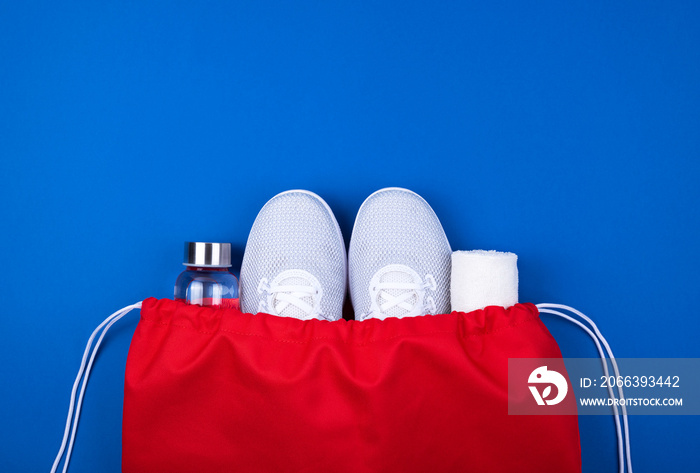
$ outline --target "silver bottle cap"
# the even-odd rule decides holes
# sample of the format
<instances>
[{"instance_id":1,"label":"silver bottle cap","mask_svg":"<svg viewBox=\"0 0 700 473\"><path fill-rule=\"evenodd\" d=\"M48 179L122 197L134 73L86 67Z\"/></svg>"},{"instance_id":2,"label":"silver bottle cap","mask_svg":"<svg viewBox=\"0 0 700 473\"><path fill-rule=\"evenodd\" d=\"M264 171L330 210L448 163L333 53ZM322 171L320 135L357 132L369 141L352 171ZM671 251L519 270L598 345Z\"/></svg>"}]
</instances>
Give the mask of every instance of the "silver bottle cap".
<instances>
[{"instance_id":1,"label":"silver bottle cap","mask_svg":"<svg viewBox=\"0 0 700 473\"><path fill-rule=\"evenodd\" d=\"M231 247L230 243L198 242L186 242L184 257L185 261L183 264L187 266L226 267L231 267Z\"/></svg>"}]
</instances>

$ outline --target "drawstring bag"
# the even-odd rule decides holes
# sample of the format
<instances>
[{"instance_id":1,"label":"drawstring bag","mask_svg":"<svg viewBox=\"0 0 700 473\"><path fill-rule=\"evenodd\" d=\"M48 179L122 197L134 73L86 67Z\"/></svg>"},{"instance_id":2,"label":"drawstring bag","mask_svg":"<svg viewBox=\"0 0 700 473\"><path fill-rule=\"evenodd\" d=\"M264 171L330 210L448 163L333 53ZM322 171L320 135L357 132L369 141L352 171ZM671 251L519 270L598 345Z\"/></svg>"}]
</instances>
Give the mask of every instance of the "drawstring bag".
<instances>
[{"instance_id":1,"label":"drawstring bag","mask_svg":"<svg viewBox=\"0 0 700 473\"><path fill-rule=\"evenodd\" d=\"M203 308L169 300L148 299L143 302L140 321L133 338L126 366L123 429L123 472L334 471L458 471L509 472L536 469L543 472L578 472L581 466L577 416L508 416L507 358L561 358L560 349L539 318L536 306L522 303L509 308L491 307L475 312L398 319L355 321L304 321L265 314L244 314L232 309ZM542 462L544 447L547 451L547 462Z\"/></svg>"},{"instance_id":2,"label":"drawstring bag","mask_svg":"<svg viewBox=\"0 0 700 473\"><path fill-rule=\"evenodd\" d=\"M266 314L244 314L237 310L195 306L172 300L150 298L114 313L97 328L89 341L73 391L64 440L52 471L56 471L63 455L67 471L85 388L95 355L109 327L132 309L141 308L141 317L132 340L126 366L123 424L122 472L335 471L368 471L581 472L581 457L577 415L508 415L508 358L562 358L558 345L540 319L538 307L528 303L507 308L492 306L477 311L382 320L348 321L299 320ZM557 306L543 306L541 310L556 313Z\"/></svg>"}]
</instances>

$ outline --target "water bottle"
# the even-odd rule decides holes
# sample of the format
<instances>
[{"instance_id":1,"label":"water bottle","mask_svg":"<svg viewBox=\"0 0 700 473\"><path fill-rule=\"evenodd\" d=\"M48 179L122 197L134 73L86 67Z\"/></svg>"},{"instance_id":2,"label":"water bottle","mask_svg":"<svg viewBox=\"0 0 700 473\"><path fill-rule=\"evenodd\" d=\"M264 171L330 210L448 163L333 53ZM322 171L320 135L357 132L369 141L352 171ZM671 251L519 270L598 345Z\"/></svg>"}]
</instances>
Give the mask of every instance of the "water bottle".
<instances>
[{"instance_id":1,"label":"water bottle","mask_svg":"<svg viewBox=\"0 0 700 473\"><path fill-rule=\"evenodd\" d=\"M239 284L235 276L228 271L231 266L231 247L228 243L192 242L186 242L184 264L188 268L179 275L175 284L174 295L175 299L194 305L229 308L239 308Z\"/></svg>"}]
</instances>

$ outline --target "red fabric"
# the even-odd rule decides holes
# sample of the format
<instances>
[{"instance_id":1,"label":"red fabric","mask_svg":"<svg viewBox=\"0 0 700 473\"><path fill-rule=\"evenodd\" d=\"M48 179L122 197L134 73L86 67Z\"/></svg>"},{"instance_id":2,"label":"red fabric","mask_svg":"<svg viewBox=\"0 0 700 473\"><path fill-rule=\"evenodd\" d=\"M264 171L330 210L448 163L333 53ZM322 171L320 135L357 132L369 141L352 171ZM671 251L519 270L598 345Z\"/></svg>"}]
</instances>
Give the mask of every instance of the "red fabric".
<instances>
[{"instance_id":1,"label":"red fabric","mask_svg":"<svg viewBox=\"0 0 700 473\"><path fill-rule=\"evenodd\" d=\"M267 471L402 472L449 471L492 472L581 472L577 417L573 415L507 415L507 358L534 357L561 358L560 350L532 304L519 304L509 309L490 307L480 311L399 319L356 321L303 321L264 314L243 314L233 309L211 309L151 298L143 302L141 319L134 335L127 360L123 425L123 473Z\"/></svg>"}]
</instances>

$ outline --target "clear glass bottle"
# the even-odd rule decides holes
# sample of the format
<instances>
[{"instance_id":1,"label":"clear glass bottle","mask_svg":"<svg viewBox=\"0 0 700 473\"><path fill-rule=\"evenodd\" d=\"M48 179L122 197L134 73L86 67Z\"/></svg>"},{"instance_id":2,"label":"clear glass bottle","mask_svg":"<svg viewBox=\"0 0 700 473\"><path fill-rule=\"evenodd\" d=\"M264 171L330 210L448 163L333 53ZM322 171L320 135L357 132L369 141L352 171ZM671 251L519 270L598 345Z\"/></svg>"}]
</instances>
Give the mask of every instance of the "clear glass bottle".
<instances>
[{"instance_id":1,"label":"clear glass bottle","mask_svg":"<svg viewBox=\"0 0 700 473\"><path fill-rule=\"evenodd\" d=\"M239 309L239 286L237 278L229 271L231 264L231 250L230 243L192 242L185 242L185 266L188 268L179 275L175 284L174 293L175 300L180 300L190 304L205 306L232 308Z\"/></svg>"}]
</instances>

